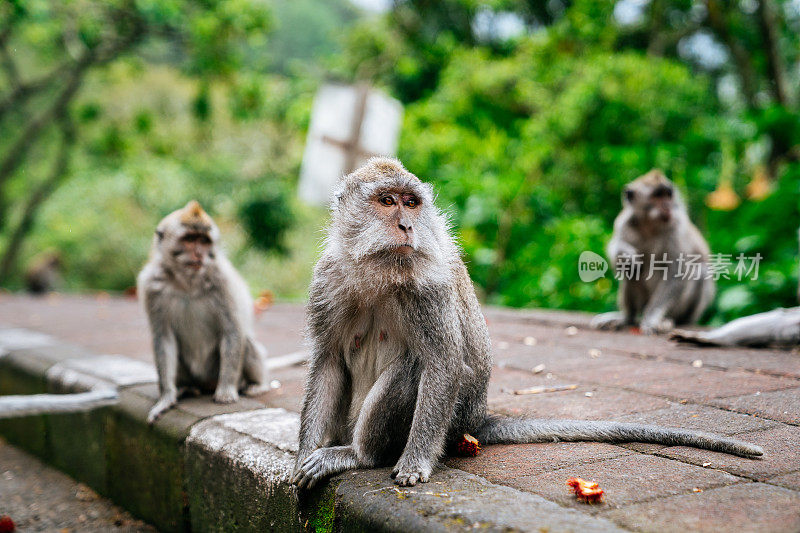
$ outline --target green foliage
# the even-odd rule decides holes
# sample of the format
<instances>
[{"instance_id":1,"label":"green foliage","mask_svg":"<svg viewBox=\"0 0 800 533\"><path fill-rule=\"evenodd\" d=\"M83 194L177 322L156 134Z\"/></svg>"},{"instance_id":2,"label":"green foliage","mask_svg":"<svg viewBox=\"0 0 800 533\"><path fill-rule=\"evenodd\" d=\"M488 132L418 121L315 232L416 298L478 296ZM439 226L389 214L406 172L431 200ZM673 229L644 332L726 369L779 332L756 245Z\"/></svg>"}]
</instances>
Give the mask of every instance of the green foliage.
<instances>
[{"instance_id":1,"label":"green foliage","mask_svg":"<svg viewBox=\"0 0 800 533\"><path fill-rule=\"evenodd\" d=\"M286 233L291 227L294 221L293 214L289 206L289 201L287 193L277 192L271 195L253 199L244 204L239 211L239 218L253 243L265 251L273 251L283 254L288 252L284 241Z\"/></svg>"}]
</instances>

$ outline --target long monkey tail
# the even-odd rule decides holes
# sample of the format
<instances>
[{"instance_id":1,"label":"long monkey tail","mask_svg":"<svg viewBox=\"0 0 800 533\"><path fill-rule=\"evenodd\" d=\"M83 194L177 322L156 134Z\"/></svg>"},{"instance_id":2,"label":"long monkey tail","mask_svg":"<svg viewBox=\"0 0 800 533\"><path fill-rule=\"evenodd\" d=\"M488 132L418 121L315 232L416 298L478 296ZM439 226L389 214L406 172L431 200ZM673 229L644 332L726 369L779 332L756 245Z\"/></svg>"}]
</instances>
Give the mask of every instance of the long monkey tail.
<instances>
[{"instance_id":1,"label":"long monkey tail","mask_svg":"<svg viewBox=\"0 0 800 533\"><path fill-rule=\"evenodd\" d=\"M82 393L64 394L45 394L0 396L0 419L43 414L65 413L85 411L113 404L118 401L118 395L115 389L100 389Z\"/></svg>"},{"instance_id":2,"label":"long monkey tail","mask_svg":"<svg viewBox=\"0 0 800 533\"><path fill-rule=\"evenodd\" d=\"M565 441L628 442L643 442L676 446L688 446L715 451L751 458L764 455L761 447L738 440L696 431L641 424L604 421L553 420L505 417L501 415L488 415L483 424L475 433L475 437L483 444L514 444Z\"/></svg>"}]
</instances>

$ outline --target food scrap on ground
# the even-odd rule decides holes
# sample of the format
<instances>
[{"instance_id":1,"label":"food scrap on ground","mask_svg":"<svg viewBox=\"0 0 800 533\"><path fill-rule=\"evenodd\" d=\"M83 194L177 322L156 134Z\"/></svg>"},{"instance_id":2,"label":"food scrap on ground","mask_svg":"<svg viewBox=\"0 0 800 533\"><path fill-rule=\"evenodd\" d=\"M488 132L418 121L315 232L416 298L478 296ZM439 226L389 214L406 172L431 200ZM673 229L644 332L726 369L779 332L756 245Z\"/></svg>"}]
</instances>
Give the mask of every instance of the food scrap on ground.
<instances>
[{"instance_id":1,"label":"food scrap on ground","mask_svg":"<svg viewBox=\"0 0 800 533\"><path fill-rule=\"evenodd\" d=\"M12 533L16 530L16 526L11 517L7 515L0 516L0 533Z\"/></svg>"},{"instance_id":2,"label":"food scrap on ground","mask_svg":"<svg viewBox=\"0 0 800 533\"><path fill-rule=\"evenodd\" d=\"M578 499L587 503L599 503L602 499L604 491L600 488L598 483L593 481L589 482L581 478L573 478L568 478L567 483L572 489Z\"/></svg>"},{"instance_id":3,"label":"food scrap on ground","mask_svg":"<svg viewBox=\"0 0 800 533\"><path fill-rule=\"evenodd\" d=\"M464 434L461 439L456 445L456 450L458 455L466 457L474 457L478 455L481 448L478 440L473 436L469 434Z\"/></svg>"}]
</instances>

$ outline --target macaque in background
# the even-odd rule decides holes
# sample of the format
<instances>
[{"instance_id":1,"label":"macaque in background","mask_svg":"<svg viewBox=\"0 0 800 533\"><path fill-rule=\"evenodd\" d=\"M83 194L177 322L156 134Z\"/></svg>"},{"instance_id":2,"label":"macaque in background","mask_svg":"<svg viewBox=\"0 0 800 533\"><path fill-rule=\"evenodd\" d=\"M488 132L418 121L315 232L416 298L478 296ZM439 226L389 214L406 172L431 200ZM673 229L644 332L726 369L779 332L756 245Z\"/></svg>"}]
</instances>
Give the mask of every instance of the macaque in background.
<instances>
[{"instance_id":1,"label":"macaque in background","mask_svg":"<svg viewBox=\"0 0 800 533\"><path fill-rule=\"evenodd\" d=\"M41 294L49 292L55 289L60 282L63 263L60 252L55 251L42 254L33 261L27 270L25 276L25 281L28 292L35 294Z\"/></svg>"},{"instance_id":2,"label":"macaque in background","mask_svg":"<svg viewBox=\"0 0 800 533\"><path fill-rule=\"evenodd\" d=\"M786 309L781 308L766 312L740 318L732 321L718 328L708 331L675 330L671 338L680 342L690 343L702 346L768 346L791 347L800 345L800 306ZM797 297L800 301L800 284Z\"/></svg>"},{"instance_id":3,"label":"macaque in background","mask_svg":"<svg viewBox=\"0 0 800 533\"><path fill-rule=\"evenodd\" d=\"M311 487L327 476L351 469L394 465L395 484L408 486L427 481L446 448L456 445L468 432L482 444L567 441L644 442L693 446L751 457L764 453L759 447L738 440L694 431L649 425L601 421L551 420L509 417L486 413L487 390L492 364L491 344L486 323L456 242L450 234L446 220L433 203L433 189L406 170L398 160L377 157L342 180L336 193L325 249L314 271L307 312L311 355L301 419L298 452L292 482L303 488Z\"/></svg>"},{"instance_id":4,"label":"macaque in background","mask_svg":"<svg viewBox=\"0 0 800 533\"><path fill-rule=\"evenodd\" d=\"M691 324L697 321L713 299L715 292L715 283L708 274L709 247L697 228L690 221L686 208L674 184L659 170L652 170L625 186L623 197L623 209L614 222L614 230L607 252L612 264L623 272L618 295L618 311L597 315L591 325L598 329L615 329L639 325L643 333L650 334L669 332L677 324Z\"/></svg>"},{"instance_id":5,"label":"macaque in background","mask_svg":"<svg viewBox=\"0 0 800 533\"><path fill-rule=\"evenodd\" d=\"M174 406L182 392L189 390L213 392L215 403L236 403L240 391L250 394L257 394L267 389L265 361L266 350L255 340L253 326L253 302L246 284L225 256L219 245L219 230L213 221L195 200L184 207L170 214L159 223L154 236L150 259L137 278L137 292L142 299L149 320L159 381L160 397L148 416L148 422L152 423L167 410Z\"/></svg>"}]
</instances>

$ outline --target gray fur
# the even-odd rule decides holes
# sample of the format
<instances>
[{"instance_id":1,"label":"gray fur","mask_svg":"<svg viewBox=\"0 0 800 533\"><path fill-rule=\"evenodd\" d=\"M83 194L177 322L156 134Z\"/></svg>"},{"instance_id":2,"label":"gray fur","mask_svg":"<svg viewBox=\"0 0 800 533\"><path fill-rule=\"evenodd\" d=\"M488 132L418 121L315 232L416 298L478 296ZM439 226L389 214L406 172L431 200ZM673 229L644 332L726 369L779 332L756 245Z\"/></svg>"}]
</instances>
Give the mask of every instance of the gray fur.
<instances>
[{"instance_id":1,"label":"gray fur","mask_svg":"<svg viewBox=\"0 0 800 533\"><path fill-rule=\"evenodd\" d=\"M185 224L186 211L192 207L192 203L168 216L158 226L149 261L138 276L137 287L149 320L159 381L160 397L148 416L148 422L152 423L175 404L182 391L197 390L214 393L214 402L231 403L237 401L239 392L245 389L248 394L261 392L267 388L265 362L266 351L255 339L253 327L253 302L246 284L218 246L219 231L213 221L203 213L202 225ZM200 269L189 269L182 261L180 238L189 230L202 232L211 239L211 247Z\"/></svg>"},{"instance_id":2,"label":"gray fur","mask_svg":"<svg viewBox=\"0 0 800 533\"><path fill-rule=\"evenodd\" d=\"M684 444L759 456L761 449L741 442L680 430L605 422L556 422L486 416L486 398L492 363L489 334L471 282L443 215L434 207L432 190L393 159L376 158L343 180L332 209L332 221L323 254L315 268L308 305L308 335L311 346L310 366L301 418L298 455L292 481L302 488L311 487L324 477L345 470L394 464L395 482L403 486L427 481L445 449L469 432L487 444L560 440L641 441ZM382 214L374 199L387 190L416 195L421 200L416 212L399 210L393 215ZM414 248L411 254L399 254L396 246L406 238ZM400 224L413 226L413 232L397 231Z\"/></svg>"},{"instance_id":3,"label":"gray fur","mask_svg":"<svg viewBox=\"0 0 800 533\"><path fill-rule=\"evenodd\" d=\"M777 346L790 347L800 345L800 307L786 309L782 308L737 319L718 328L708 331L699 331L677 330L673 332L672 338L679 341L700 345L715 346Z\"/></svg>"},{"instance_id":4,"label":"gray fur","mask_svg":"<svg viewBox=\"0 0 800 533\"><path fill-rule=\"evenodd\" d=\"M621 279L618 295L618 311L596 316L591 325L598 329L616 329L626 326L640 325L644 334L667 333L677 324L691 324L696 322L715 297L715 282L710 276L707 280L709 247L697 228L692 224L678 190L659 170L653 170L627 185L626 192L630 191L631 197L623 193L623 208L615 221L613 234L607 250L608 257L615 267L624 260L639 254L643 255L640 279ZM701 256L698 279L682 279L678 274L680 256ZM658 209L658 200L651 196L658 187L668 187L672 192L672 199L662 204L664 211ZM649 279L652 258L669 262L666 278L659 270ZM670 214L669 221L663 221L658 216L665 211Z\"/></svg>"}]
</instances>

